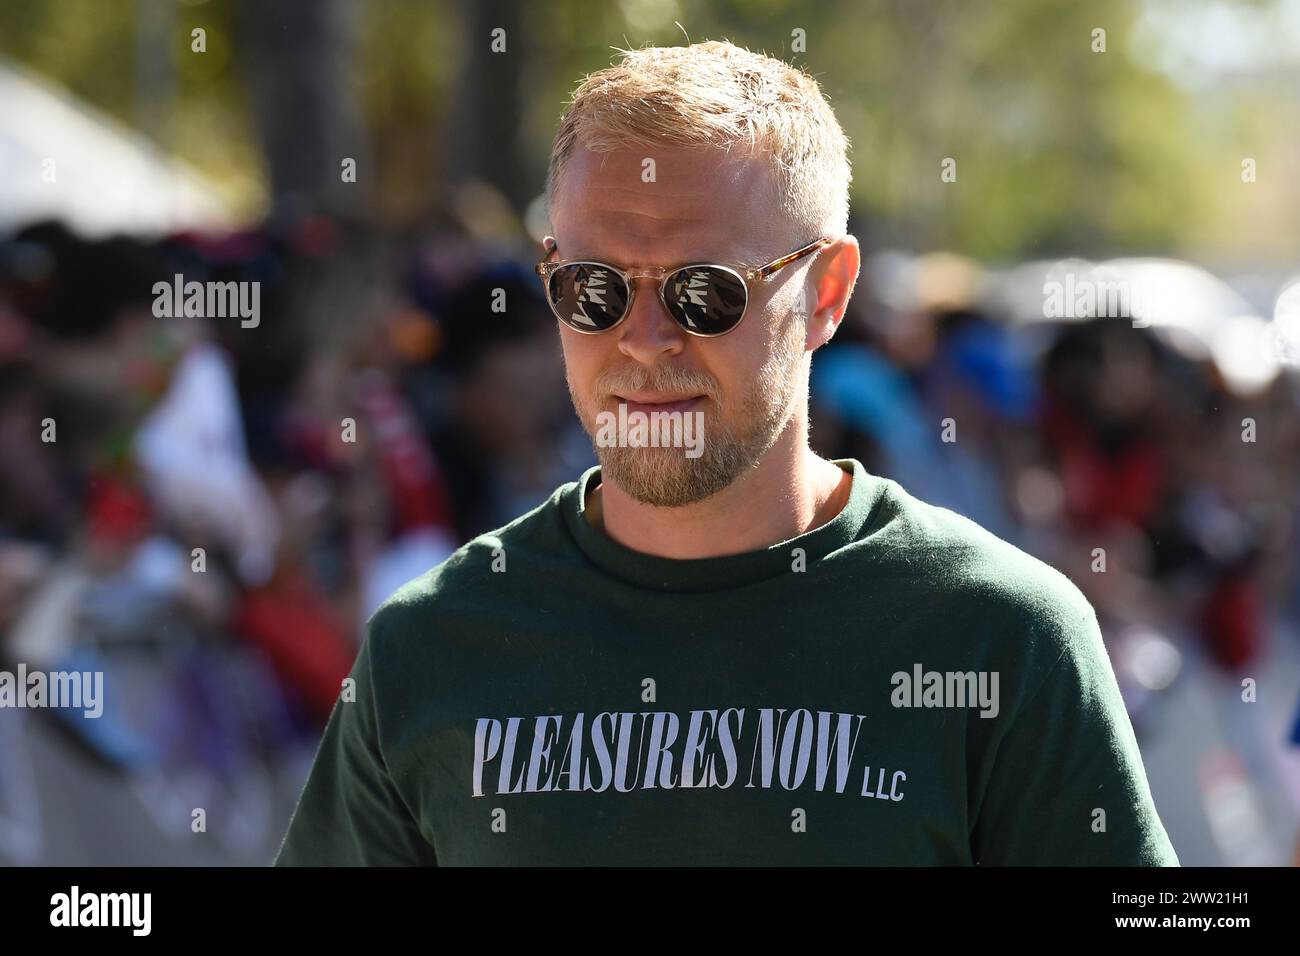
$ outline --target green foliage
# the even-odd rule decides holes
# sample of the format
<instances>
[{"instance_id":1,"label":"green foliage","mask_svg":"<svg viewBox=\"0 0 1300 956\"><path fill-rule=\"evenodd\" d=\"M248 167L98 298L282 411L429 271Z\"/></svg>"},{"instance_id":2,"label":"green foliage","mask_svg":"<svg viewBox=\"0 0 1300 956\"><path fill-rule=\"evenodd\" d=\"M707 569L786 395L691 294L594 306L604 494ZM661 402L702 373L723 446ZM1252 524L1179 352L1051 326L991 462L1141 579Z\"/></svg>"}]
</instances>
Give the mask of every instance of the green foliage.
<instances>
[{"instance_id":1,"label":"green foliage","mask_svg":"<svg viewBox=\"0 0 1300 956\"><path fill-rule=\"evenodd\" d=\"M1139 44L1143 0L827 0L815 4L790 0L552 0L522 7L523 36L512 36L509 55L527 58L516 106L523 146L514 180L541 185L551 138L568 95L581 76L609 64L616 47L722 38L784 58L819 78L853 143L855 207L870 220L876 240L919 248L949 248L989 259L1064 253L1231 252L1245 247L1292 255L1300 250L1298 231L1272 227L1243 238L1237 172L1242 156L1255 156L1269 174L1253 185L1252 208L1295 210L1300 188L1283 169L1296 152L1300 113L1295 96L1257 85L1207 99L1175 85ZM241 73L234 0L8 0L0 5L0 53L30 66L124 121L138 124L219 179L236 181L245 199L262 175ZM467 0L374 0L362 7L355 61L350 71L381 168L403 192L440 189L432 157L456 147L452 117L468 43L487 42L464 29ZM137 55L151 35L140 19L169 9L165 35L172 85L165 121L150 126ZM208 29L208 55L188 55L189 31L196 24ZM940 182L940 163L946 156L958 160L958 182ZM1090 49L1095 27L1107 29L1105 54ZM793 29L806 32L807 52L790 52ZM1252 0L1251 9L1268 10L1275 0Z\"/></svg>"}]
</instances>

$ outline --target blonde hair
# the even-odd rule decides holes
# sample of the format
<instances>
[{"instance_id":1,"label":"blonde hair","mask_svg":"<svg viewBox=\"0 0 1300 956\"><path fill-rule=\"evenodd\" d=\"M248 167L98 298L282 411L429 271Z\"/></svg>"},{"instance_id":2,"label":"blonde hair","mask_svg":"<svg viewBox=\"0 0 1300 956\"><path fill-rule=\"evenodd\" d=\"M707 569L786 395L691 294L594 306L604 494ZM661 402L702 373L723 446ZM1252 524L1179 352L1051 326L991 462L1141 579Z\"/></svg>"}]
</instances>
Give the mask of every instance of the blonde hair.
<instances>
[{"instance_id":1,"label":"blonde hair","mask_svg":"<svg viewBox=\"0 0 1300 956\"><path fill-rule=\"evenodd\" d=\"M684 47L651 47L624 51L620 62L585 77L575 89L554 141L546 181L546 204L550 210L568 160L579 144L598 153L633 146L713 146L727 150L737 141L768 155L784 213L810 240L822 234L840 235L847 231L850 180L849 142L815 78L777 59L723 42L707 41Z\"/></svg>"}]
</instances>

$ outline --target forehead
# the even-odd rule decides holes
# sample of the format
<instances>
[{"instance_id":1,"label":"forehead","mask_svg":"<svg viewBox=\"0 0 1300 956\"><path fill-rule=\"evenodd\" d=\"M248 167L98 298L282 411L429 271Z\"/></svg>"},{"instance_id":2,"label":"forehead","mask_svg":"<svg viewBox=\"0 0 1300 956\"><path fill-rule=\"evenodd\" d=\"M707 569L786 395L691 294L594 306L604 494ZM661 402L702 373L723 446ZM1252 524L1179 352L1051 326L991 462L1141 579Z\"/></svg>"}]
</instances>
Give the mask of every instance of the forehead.
<instances>
[{"instance_id":1,"label":"forehead","mask_svg":"<svg viewBox=\"0 0 1300 956\"><path fill-rule=\"evenodd\" d=\"M552 224L561 257L569 258L593 256L624 264L669 266L693 260L760 264L788 251L789 226L781 210L775 181L766 158L737 145L729 152L714 148L627 148L610 152L595 152L579 146L570 158L553 201Z\"/></svg>"}]
</instances>

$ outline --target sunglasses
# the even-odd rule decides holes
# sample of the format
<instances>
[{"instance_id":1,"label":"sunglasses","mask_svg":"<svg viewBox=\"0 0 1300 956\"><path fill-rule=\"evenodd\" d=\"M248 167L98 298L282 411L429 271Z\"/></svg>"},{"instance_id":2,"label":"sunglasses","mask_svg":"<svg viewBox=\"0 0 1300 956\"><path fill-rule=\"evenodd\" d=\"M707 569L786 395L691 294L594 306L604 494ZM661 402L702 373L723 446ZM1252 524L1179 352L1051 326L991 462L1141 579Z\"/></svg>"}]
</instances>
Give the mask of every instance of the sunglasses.
<instances>
[{"instance_id":1,"label":"sunglasses","mask_svg":"<svg viewBox=\"0 0 1300 956\"><path fill-rule=\"evenodd\" d=\"M742 271L727 265L700 263L671 268L653 267L624 270L604 262L585 260L549 260L558 247L552 247L534 269L543 282L550 307L559 320L574 331L587 334L603 333L619 325L630 311L636 291L632 279L645 277L658 280L658 296L671 318L687 333L703 337L721 336L738 326L748 309L749 283L763 280L785 266L820 250L834 239L824 237L762 266Z\"/></svg>"}]
</instances>

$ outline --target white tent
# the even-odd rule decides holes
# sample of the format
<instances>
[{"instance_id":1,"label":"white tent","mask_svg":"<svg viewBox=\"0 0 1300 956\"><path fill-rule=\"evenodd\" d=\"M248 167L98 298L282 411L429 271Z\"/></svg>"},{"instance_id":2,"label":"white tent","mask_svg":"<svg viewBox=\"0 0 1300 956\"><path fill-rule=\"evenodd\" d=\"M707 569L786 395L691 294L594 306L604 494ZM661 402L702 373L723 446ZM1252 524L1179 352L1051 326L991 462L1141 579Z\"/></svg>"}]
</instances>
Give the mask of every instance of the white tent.
<instances>
[{"instance_id":1,"label":"white tent","mask_svg":"<svg viewBox=\"0 0 1300 956\"><path fill-rule=\"evenodd\" d=\"M155 235L187 228L219 228L230 225L230 214L221 200L193 171L161 150L144 137L106 115L72 99L70 95L11 62L0 59L0 235L39 219L56 218L88 238L114 233Z\"/></svg>"},{"instance_id":2,"label":"white tent","mask_svg":"<svg viewBox=\"0 0 1300 956\"><path fill-rule=\"evenodd\" d=\"M1270 324L1246 299L1224 281L1200 267L1178 260L1154 258L1119 258L1096 263L1080 259L1028 262L1003 273L994 284L994 300L1016 324L1033 324L1045 321L1083 321L1095 315L1130 316L1135 326L1148 327L1169 346L1193 360L1212 360L1230 388L1242 395L1253 395L1266 388L1280 373L1287 361L1285 349L1294 333L1281 317L1286 310L1279 298L1278 319ZM1087 308L1071 309L1077 292L1087 293Z\"/></svg>"}]
</instances>

